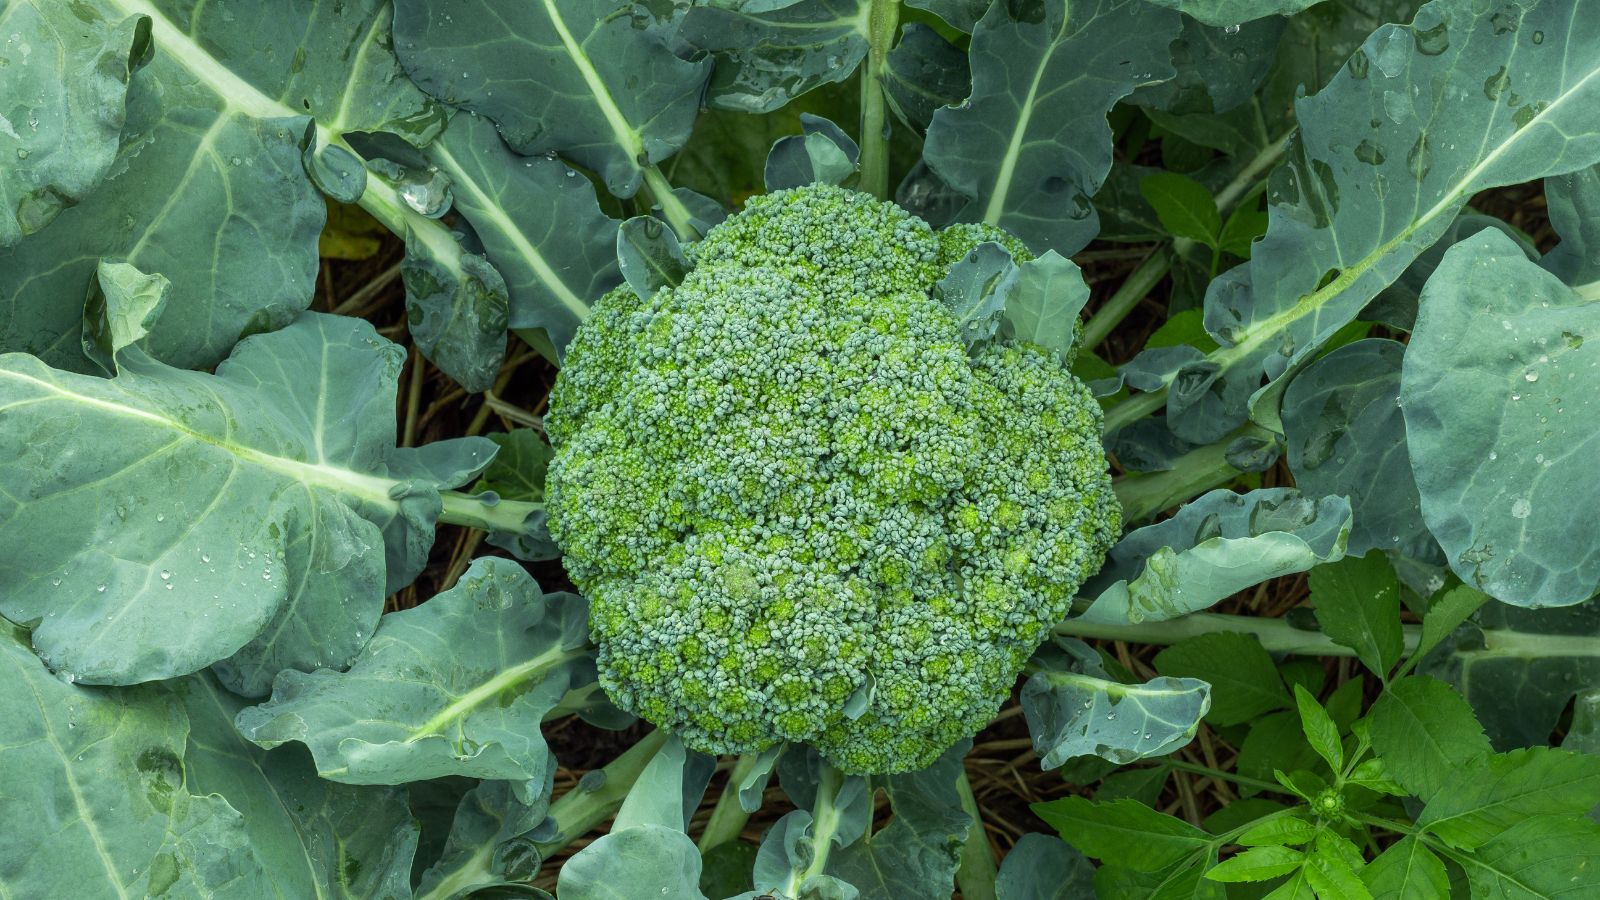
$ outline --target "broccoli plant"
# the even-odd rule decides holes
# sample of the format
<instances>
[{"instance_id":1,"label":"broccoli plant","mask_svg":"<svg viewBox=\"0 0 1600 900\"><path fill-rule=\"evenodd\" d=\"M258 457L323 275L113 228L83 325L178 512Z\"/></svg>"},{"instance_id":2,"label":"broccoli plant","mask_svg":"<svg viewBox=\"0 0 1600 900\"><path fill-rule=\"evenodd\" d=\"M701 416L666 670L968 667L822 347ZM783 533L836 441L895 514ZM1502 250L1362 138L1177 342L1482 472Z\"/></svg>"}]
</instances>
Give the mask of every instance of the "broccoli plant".
<instances>
[{"instance_id":1,"label":"broccoli plant","mask_svg":"<svg viewBox=\"0 0 1600 900\"><path fill-rule=\"evenodd\" d=\"M674 0L0 0L0 672L0 897L522 897L567 900L1043 900L1406 900L1600 896L1599 531L1591 523L1600 339L1600 0Z\"/></svg>"},{"instance_id":2,"label":"broccoli plant","mask_svg":"<svg viewBox=\"0 0 1600 900\"><path fill-rule=\"evenodd\" d=\"M1021 669L1115 540L1120 516L1100 442L1101 409L1057 354L1029 340L999 338L997 315L978 323L994 293L969 290L967 270L986 265L986 250L1016 278L1039 265L1015 239L991 227L954 226L937 232L893 204L831 185L811 185L756 197L683 253L688 270L645 296L626 283L603 297L572 343L555 387L545 425L555 449L547 484L549 526L575 582L590 601L601 683L618 705L680 735L688 747L708 753L754 753L784 742L810 744L847 773L921 770L994 717ZM1002 240L1025 260L1019 270Z\"/></svg>"}]
</instances>

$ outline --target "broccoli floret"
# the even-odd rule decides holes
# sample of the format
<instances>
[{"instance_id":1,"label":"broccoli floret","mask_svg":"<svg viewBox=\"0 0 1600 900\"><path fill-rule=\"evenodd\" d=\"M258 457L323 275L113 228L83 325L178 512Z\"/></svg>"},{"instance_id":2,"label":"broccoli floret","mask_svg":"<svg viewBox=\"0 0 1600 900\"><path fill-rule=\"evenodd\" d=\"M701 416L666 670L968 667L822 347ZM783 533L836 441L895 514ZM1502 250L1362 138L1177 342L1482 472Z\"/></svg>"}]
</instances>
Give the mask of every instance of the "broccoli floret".
<instances>
[{"instance_id":1,"label":"broccoli floret","mask_svg":"<svg viewBox=\"0 0 1600 900\"><path fill-rule=\"evenodd\" d=\"M548 522L574 581L589 597L601 682L617 704L680 735L689 747L712 753L753 752L779 741L809 742L847 773L918 770L993 718L1027 659L1067 609L1077 586L1098 568L1121 525L1100 442L1101 412L1090 392L1053 357L1033 345L995 340L968 353L950 312L929 291L950 265L982 240L1000 240L1021 260L1028 258L1020 242L990 226L957 226L939 233L892 204L837 187L811 186L760 196L687 250L692 267L682 283L643 301L624 285L603 297L569 348L545 424L557 451L547 483Z\"/></svg>"}]
</instances>

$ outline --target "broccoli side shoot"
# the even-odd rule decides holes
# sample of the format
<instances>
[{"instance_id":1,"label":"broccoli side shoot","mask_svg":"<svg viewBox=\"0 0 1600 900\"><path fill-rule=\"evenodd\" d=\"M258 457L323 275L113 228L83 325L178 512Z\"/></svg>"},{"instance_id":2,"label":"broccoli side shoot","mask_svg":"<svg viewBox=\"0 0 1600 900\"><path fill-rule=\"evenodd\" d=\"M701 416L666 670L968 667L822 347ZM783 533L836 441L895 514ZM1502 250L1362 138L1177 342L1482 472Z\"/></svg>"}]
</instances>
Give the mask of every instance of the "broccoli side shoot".
<instances>
[{"instance_id":1,"label":"broccoli side shoot","mask_svg":"<svg viewBox=\"0 0 1600 900\"><path fill-rule=\"evenodd\" d=\"M968 353L950 312L929 292L951 265L980 241L998 240L1023 260L1021 243L989 226L957 226L939 233L892 204L837 187L809 186L758 197L688 250L692 268L682 283L642 300L624 285L602 299L573 342L553 394L546 428L557 450L546 487L551 529L575 583L589 596L602 684L620 706L681 735L687 745L713 754L757 751L780 741L809 742L847 773L917 770L991 720L1027 660L1113 543L1121 522L1101 447L1101 412L1088 390L1056 360L1032 345L996 340Z\"/></svg>"}]
</instances>

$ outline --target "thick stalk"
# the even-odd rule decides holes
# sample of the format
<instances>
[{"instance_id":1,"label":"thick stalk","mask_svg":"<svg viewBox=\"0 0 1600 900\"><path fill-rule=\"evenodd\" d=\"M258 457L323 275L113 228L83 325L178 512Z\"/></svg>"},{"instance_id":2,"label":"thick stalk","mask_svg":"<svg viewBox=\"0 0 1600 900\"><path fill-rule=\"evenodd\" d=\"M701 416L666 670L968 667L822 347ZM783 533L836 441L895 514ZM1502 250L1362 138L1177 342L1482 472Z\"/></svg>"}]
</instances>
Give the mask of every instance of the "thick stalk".
<instances>
[{"instance_id":1,"label":"thick stalk","mask_svg":"<svg viewBox=\"0 0 1600 900\"><path fill-rule=\"evenodd\" d=\"M1226 450L1233 442L1242 437L1269 437L1271 433L1254 425L1248 424L1217 442L1196 448L1175 460L1172 468L1164 471L1121 477L1114 482L1114 490L1123 510L1124 521L1129 524L1144 520L1155 513L1191 499L1213 488L1226 484L1241 473L1226 460Z\"/></svg>"},{"instance_id":2,"label":"thick stalk","mask_svg":"<svg viewBox=\"0 0 1600 900\"><path fill-rule=\"evenodd\" d=\"M703 854L720 845L732 842L738 838L751 814L744 811L739 799L739 786L756 767L759 754L742 754L730 772L724 789L713 809L698 844L699 849Z\"/></svg>"},{"instance_id":3,"label":"thick stalk","mask_svg":"<svg viewBox=\"0 0 1600 900\"><path fill-rule=\"evenodd\" d=\"M1145 259L1128 277L1117 290L1091 317L1083 327L1080 346L1091 351L1105 340L1115 328L1148 294L1170 269L1174 252L1166 249L1158 249Z\"/></svg>"},{"instance_id":4,"label":"thick stalk","mask_svg":"<svg viewBox=\"0 0 1600 900\"><path fill-rule=\"evenodd\" d=\"M537 502L502 500L486 502L478 496L457 491L444 491L440 493L443 506L439 519L441 523L467 526L487 531L517 533L521 531L529 517L543 510L545 504Z\"/></svg>"},{"instance_id":5,"label":"thick stalk","mask_svg":"<svg viewBox=\"0 0 1600 900\"><path fill-rule=\"evenodd\" d=\"M1172 644L1201 635L1222 632L1253 633L1268 652L1301 655L1340 657L1355 657L1355 651L1334 642L1323 633L1297 628L1283 618L1269 618L1201 612L1163 621L1147 621L1136 624L1095 623L1069 618L1057 624L1054 629L1055 634L1082 638L1118 640L1144 644ZM1404 644L1408 652L1416 647L1421 633L1420 626L1405 625Z\"/></svg>"},{"instance_id":6,"label":"thick stalk","mask_svg":"<svg viewBox=\"0 0 1600 900\"><path fill-rule=\"evenodd\" d=\"M585 789L584 783L594 776L593 772L551 805L548 816L556 822L556 836L535 845L542 858L546 859L614 815L645 768L664 744L668 736L664 730L657 729L646 736L616 759L598 771L601 775L593 789Z\"/></svg>"},{"instance_id":7,"label":"thick stalk","mask_svg":"<svg viewBox=\"0 0 1600 900\"><path fill-rule=\"evenodd\" d=\"M971 818L972 822L962 848L959 868L957 874L957 883L964 900L997 900L996 887L997 869L979 808L967 775L964 770L956 783L962 808Z\"/></svg>"},{"instance_id":8,"label":"thick stalk","mask_svg":"<svg viewBox=\"0 0 1600 900\"><path fill-rule=\"evenodd\" d=\"M882 82L887 56L892 46L899 22L899 0L871 0L867 20L868 52L860 70L861 110L860 172L859 189L881 199L887 199L889 195L888 163L887 104Z\"/></svg>"},{"instance_id":9,"label":"thick stalk","mask_svg":"<svg viewBox=\"0 0 1600 900\"><path fill-rule=\"evenodd\" d=\"M809 879L825 872L835 835L840 823L841 815L834 803L844 780L843 772L824 762L818 787L818 792L812 811L811 839L812 859L803 871L791 870L782 889L782 895L789 897L797 897L801 886Z\"/></svg>"},{"instance_id":10,"label":"thick stalk","mask_svg":"<svg viewBox=\"0 0 1600 900\"><path fill-rule=\"evenodd\" d=\"M664 217L680 241L687 242L698 240L701 236L692 225L692 216L686 206L676 196L670 183L657 166L650 165L643 168L643 176L652 198L661 209Z\"/></svg>"}]
</instances>

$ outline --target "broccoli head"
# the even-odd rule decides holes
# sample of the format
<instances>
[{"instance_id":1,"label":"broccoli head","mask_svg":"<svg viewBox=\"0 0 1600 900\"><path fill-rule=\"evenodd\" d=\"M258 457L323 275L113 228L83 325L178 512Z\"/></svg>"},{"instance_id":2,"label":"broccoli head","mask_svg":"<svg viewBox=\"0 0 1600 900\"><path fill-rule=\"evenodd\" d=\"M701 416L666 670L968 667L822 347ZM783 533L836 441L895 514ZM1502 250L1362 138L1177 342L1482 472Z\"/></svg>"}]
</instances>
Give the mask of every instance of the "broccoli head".
<instances>
[{"instance_id":1,"label":"broccoli head","mask_svg":"<svg viewBox=\"0 0 1600 900\"><path fill-rule=\"evenodd\" d=\"M623 285L601 299L571 345L551 400L547 429L556 450L547 485L549 524L573 580L589 597L602 684L620 706L679 734L688 746L713 753L754 752L783 740L810 743L845 772L876 773L918 769L992 719L1026 660L1067 610L1076 588L1099 567L1121 524L1101 447L1101 411L1088 390L1054 356L1030 344L997 339L968 350L933 285L980 241L999 241L1022 262L1027 250L992 226L955 226L939 232L890 203L842 188L814 185L758 197L686 251L692 267L682 281L644 300Z\"/></svg>"}]
</instances>

